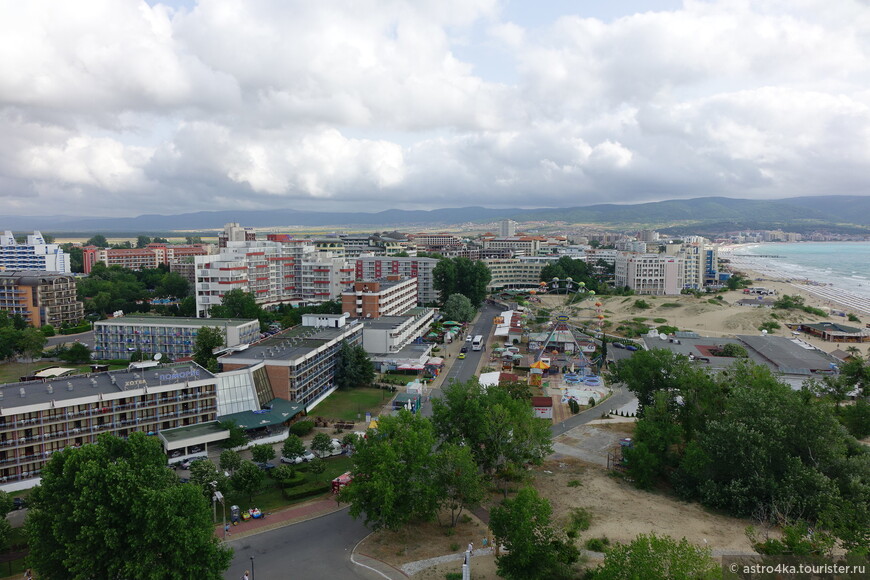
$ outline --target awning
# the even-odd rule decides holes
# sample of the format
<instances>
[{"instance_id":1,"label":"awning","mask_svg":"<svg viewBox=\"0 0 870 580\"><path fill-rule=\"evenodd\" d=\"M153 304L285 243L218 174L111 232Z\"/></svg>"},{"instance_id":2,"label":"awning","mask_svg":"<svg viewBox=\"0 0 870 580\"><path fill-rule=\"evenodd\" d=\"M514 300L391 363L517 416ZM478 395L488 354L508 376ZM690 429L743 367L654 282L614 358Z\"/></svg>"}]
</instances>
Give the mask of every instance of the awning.
<instances>
[{"instance_id":1,"label":"awning","mask_svg":"<svg viewBox=\"0 0 870 580\"><path fill-rule=\"evenodd\" d=\"M403 365L397 366L398 370L412 370L419 371L424 370L424 365L420 364L405 364L407 365Z\"/></svg>"},{"instance_id":2,"label":"awning","mask_svg":"<svg viewBox=\"0 0 870 580\"><path fill-rule=\"evenodd\" d=\"M245 411L226 415L218 418L219 421L227 420L232 421L241 428L247 430L281 424L291 419L300 413L304 411L304 405L298 403L294 403L280 398L276 398L269 402L266 406L272 409L263 409L255 411Z\"/></svg>"},{"instance_id":3,"label":"awning","mask_svg":"<svg viewBox=\"0 0 870 580\"><path fill-rule=\"evenodd\" d=\"M446 326L461 326L461 323L454 321L448 321L441 323Z\"/></svg>"},{"instance_id":4,"label":"awning","mask_svg":"<svg viewBox=\"0 0 870 580\"><path fill-rule=\"evenodd\" d=\"M444 359L441 357L429 357L426 363L428 365L441 365L444 363Z\"/></svg>"}]
</instances>

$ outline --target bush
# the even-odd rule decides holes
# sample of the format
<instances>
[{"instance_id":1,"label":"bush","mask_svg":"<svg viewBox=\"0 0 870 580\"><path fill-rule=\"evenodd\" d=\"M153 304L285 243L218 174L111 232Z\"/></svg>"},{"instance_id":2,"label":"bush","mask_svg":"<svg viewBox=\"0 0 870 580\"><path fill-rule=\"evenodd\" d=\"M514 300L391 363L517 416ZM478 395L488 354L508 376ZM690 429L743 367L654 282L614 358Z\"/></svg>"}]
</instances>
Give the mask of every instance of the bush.
<instances>
[{"instance_id":1,"label":"bush","mask_svg":"<svg viewBox=\"0 0 870 580\"><path fill-rule=\"evenodd\" d=\"M587 550L598 552L605 552L611 543L607 537L602 537L600 538L592 538L586 541L585 546Z\"/></svg>"},{"instance_id":2,"label":"bush","mask_svg":"<svg viewBox=\"0 0 870 580\"><path fill-rule=\"evenodd\" d=\"M285 490L289 488L292 488L300 486L306 482L306 477L303 473L295 472L292 478L286 479L281 482Z\"/></svg>"},{"instance_id":3,"label":"bush","mask_svg":"<svg viewBox=\"0 0 870 580\"><path fill-rule=\"evenodd\" d=\"M582 482L579 480L574 479L576 480L571 480L567 483L568 487L578 487L582 486Z\"/></svg>"},{"instance_id":4,"label":"bush","mask_svg":"<svg viewBox=\"0 0 870 580\"><path fill-rule=\"evenodd\" d=\"M285 487L283 490L284 497L288 500L301 499L317 495L320 495L331 491L331 482L311 482L306 484L294 487Z\"/></svg>"},{"instance_id":5,"label":"bush","mask_svg":"<svg viewBox=\"0 0 870 580\"><path fill-rule=\"evenodd\" d=\"M450 550L455 552L459 550L459 544L455 542L454 542L450 544ZM460 579L461 578L461 574L459 574Z\"/></svg>"},{"instance_id":6,"label":"bush","mask_svg":"<svg viewBox=\"0 0 870 580\"><path fill-rule=\"evenodd\" d=\"M661 304L662 309L663 308L676 308L681 306L681 304L677 303L665 303Z\"/></svg>"},{"instance_id":7,"label":"bush","mask_svg":"<svg viewBox=\"0 0 870 580\"><path fill-rule=\"evenodd\" d=\"M634 302L633 306L634 308L643 309L647 309L651 308L651 305L643 299L639 299Z\"/></svg>"},{"instance_id":8,"label":"bush","mask_svg":"<svg viewBox=\"0 0 870 580\"><path fill-rule=\"evenodd\" d=\"M303 436L308 434L314 429L314 425L313 421L303 420L304 421L299 421L293 424L289 427L289 432L298 436Z\"/></svg>"},{"instance_id":9,"label":"bush","mask_svg":"<svg viewBox=\"0 0 870 580\"><path fill-rule=\"evenodd\" d=\"M862 321L854 314L852 313L849 313L847 317L849 321L859 323Z\"/></svg>"},{"instance_id":10,"label":"bush","mask_svg":"<svg viewBox=\"0 0 870 580\"><path fill-rule=\"evenodd\" d=\"M568 404L570 411L574 414L578 413L580 409L579 405L575 399L569 399Z\"/></svg>"},{"instance_id":11,"label":"bush","mask_svg":"<svg viewBox=\"0 0 870 580\"><path fill-rule=\"evenodd\" d=\"M667 319L663 318L654 318L653 321L654 323L659 324L663 324L667 323Z\"/></svg>"},{"instance_id":12,"label":"bush","mask_svg":"<svg viewBox=\"0 0 870 580\"><path fill-rule=\"evenodd\" d=\"M591 522L591 514L584 508L578 507L571 510L568 525L566 531L573 531L577 532L589 529Z\"/></svg>"}]
</instances>

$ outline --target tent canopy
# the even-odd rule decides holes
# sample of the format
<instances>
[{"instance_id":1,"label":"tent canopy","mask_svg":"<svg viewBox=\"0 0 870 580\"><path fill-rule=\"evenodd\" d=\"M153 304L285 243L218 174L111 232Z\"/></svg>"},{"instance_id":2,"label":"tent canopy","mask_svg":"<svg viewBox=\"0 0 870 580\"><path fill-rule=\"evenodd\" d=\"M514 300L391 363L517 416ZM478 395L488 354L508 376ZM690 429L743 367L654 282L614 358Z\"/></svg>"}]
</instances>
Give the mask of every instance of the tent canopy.
<instances>
[{"instance_id":1,"label":"tent canopy","mask_svg":"<svg viewBox=\"0 0 870 580\"><path fill-rule=\"evenodd\" d=\"M545 370L550 368L550 365L542 361L537 361L529 366L532 368L539 369Z\"/></svg>"},{"instance_id":2,"label":"tent canopy","mask_svg":"<svg viewBox=\"0 0 870 580\"><path fill-rule=\"evenodd\" d=\"M448 321L441 323L446 326L461 326L461 323L454 321Z\"/></svg>"}]
</instances>

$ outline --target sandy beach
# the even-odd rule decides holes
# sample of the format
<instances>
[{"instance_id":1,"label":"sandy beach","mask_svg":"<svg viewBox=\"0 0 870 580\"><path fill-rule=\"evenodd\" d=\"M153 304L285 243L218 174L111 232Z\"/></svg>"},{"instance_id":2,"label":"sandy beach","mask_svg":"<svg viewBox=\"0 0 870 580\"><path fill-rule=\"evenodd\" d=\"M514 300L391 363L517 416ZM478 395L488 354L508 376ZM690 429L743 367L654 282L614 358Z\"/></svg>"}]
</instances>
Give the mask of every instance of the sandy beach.
<instances>
[{"instance_id":1,"label":"sandy beach","mask_svg":"<svg viewBox=\"0 0 870 580\"><path fill-rule=\"evenodd\" d=\"M761 306L740 306L737 301L758 296L744 294L742 290L715 294L663 296L598 296L595 300L587 299L573 306L565 307L565 296L540 296L542 306L568 314L575 324L596 328L599 311L604 316L605 330L612 332L623 322L633 322L655 327L663 325L674 326L680 330L693 331L706 336L727 336L759 334L761 324L770 321L780 324L780 329L769 331L771 335L800 339L828 353L848 345L829 342L804 334L796 337L785 323L814 322L835 322L846 326L863 328L870 320L870 315L863 308L870 308L866 302L851 304L831 286L814 286L772 277L764 272L741 269L742 274L754 280L753 285L776 291L774 299L783 295L801 295L806 304L830 313L826 318L795 310L774 309ZM837 311L856 315L862 322L852 322L845 316L836 315ZM863 355L868 355L870 344L855 344ZM637 308L635 304L639 298L651 306L646 309ZM602 303L600 308L593 306L596 301Z\"/></svg>"}]
</instances>

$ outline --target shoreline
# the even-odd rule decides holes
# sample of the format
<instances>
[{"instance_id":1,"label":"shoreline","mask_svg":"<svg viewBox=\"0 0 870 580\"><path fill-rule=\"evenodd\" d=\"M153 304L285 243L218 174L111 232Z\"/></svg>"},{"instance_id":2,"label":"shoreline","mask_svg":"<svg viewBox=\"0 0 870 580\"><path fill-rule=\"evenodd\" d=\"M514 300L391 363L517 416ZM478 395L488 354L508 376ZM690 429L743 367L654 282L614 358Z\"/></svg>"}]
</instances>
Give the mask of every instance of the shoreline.
<instances>
[{"instance_id":1,"label":"shoreline","mask_svg":"<svg viewBox=\"0 0 870 580\"><path fill-rule=\"evenodd\" d=\"M731 270L743 273L754 280L761 281L768 281L786 284L805 297L808 305L831 311L839 311L861 317L870 317L870 298L841 288L830 282L821 282L807 278L799 278L784 273L776 268L775 264L769 262L764 259L748 255L736 255L732 253L734 249L751 246L757 246L759 244L740 244L720 248L720 255L725 255L730 261Z\"/></svg>"}]
</instances>

